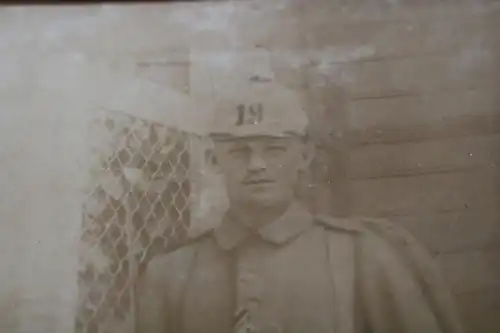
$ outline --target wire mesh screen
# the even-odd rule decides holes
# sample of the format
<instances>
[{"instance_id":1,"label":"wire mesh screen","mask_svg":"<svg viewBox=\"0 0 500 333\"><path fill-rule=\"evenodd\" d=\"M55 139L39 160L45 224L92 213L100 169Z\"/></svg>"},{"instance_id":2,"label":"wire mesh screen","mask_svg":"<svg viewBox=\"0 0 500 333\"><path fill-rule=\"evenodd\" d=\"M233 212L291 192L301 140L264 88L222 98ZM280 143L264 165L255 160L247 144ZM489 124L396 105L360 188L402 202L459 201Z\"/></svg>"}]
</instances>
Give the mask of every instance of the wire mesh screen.
<instances>
[{"instance_id":1,"label":"wire mesh screen","mask_svg":"<svg viewBox=\"0 0 500 333\"><path fill-rule=\"evenodd\" d=\"M178 247L186 238L190 220L189 198L190 194L189 169L190 165L189 146L190 134L154 123L117 113L110 112L93 123L91 132L94 137L97 160L91 176L94 184L83 206L83 227L80 245L80 269L78 279L80 301L76 323L76 333L96 333L133 332L134 294L134 285L137 276L152 257Z\"/></svg>"},{"instance_id":2,"label":"wire mesh screen","mask_svg":"<svg viewBox=\"0 0 500 333\"><path fill-rule=\"evenodd\" d=\"M222 179L213 168L212 143L209 139L117 112L104 112L91 126L91 139L95 161L91 170L91 186L83 208L82 236L80 242L80 269L78 273L79 298L75 332L80 333L134 333L134 287L139 275L154 256L171 251L179 247L191 236L217 225L227 203L223 199L226 195ZM342 212L344 195L331 196L329 190L332 184L341 189L341 178L328 170L333 149L319 149L309 171L303 175L297 194L313 212L326 212L333 207L338 212ZM321 143L311 136L317 146ZM335 170L340 170L337 160Z\"/></svg>"}]
</instances>

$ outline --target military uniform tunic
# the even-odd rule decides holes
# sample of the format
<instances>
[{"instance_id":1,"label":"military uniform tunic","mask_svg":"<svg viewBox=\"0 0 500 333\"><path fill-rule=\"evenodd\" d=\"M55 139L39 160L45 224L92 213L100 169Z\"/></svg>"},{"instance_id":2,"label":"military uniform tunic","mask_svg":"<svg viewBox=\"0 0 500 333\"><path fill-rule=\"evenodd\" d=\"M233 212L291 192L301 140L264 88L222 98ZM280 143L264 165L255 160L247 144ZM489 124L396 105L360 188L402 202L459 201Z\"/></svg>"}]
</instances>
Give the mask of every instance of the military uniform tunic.
<instances>
[{"instance_id":1,"label":"military uniform tunic","mask_svg":"<svg viewBox=\"0 0 500 333\"><path fill-rule=\"evenodd\" d=\"M410 237L382 221L356 219L342 220L325 217L313 217L301 204L293 203L281 218L255 231L226 216L220 227L172 253L155 259L150 263L137 288L137 333L236 333L235 313L242 309L247 313L245 318L256 333L351 333L362 332L385 333L415 333L462 332L450 297L426 254Z\"/></svg>"}]
</instances>

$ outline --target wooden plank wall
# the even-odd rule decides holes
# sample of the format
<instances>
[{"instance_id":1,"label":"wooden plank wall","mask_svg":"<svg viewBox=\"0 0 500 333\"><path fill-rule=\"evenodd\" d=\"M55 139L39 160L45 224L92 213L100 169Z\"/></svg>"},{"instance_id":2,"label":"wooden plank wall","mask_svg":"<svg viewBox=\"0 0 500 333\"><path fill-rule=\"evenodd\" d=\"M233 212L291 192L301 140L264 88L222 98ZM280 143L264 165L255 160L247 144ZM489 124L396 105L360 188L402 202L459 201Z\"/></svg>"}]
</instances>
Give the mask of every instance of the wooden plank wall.
<instances>
[{"instance_id":1,"label":"wooden plank wall","mask_svg":"<svg viewBox=\"0 0 500 333\"><path fill-rule=\"evenodd\" d=\"M468 332L500 332L500 202L500 3L495 1L417 2L377 2L368 8L354 1L348 6L335 7L345 10L346 15L334 15L337 20L328 20L325 7L321 13L309 8L307 19L316 33L309 38L309 47L314 49L347 47L365 51L358 59L341 59L330 64L349 94L349 114L350 142L348 171L349 183L350 213L389 218L405 227L429 248L441 266L456 298Z\"/></svg>"}]
</instances>

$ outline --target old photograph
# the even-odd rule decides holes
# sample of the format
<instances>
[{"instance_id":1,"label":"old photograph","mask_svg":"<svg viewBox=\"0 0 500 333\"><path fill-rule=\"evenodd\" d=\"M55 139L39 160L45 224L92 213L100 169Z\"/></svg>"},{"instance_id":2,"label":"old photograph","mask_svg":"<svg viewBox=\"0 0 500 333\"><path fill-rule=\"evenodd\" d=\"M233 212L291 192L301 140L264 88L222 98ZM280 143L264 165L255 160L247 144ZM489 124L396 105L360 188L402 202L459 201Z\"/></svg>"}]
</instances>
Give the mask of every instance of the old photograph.
<instances>
[{"instance_id":1,"label":"old photograph","mask_svg":"<svg viewBox=\"0 0 500 333\"><path fill-rule=\"evenodd\" d=\"M3 266L7 272L1 282L0 331L18 333L406 333L500 333L500 119L498 89L500 78L500 2L487 0L454 2L374 1L235 0L231 1L182 1L24 6L6 6L0 9L0 46L4 55L0 61L0 125L3 141L0 156L2 174Z\"/></svg>"}]
</instances>

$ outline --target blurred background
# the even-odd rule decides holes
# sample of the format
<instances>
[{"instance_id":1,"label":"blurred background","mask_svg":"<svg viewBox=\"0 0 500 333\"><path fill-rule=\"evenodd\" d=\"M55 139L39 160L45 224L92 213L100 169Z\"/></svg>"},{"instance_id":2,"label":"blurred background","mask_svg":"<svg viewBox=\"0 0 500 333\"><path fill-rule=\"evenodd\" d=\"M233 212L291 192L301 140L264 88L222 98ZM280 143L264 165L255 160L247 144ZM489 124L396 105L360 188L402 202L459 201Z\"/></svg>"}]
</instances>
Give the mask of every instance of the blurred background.
<instances>
[{"instance_id":1,"label":"blurred background","mask_svg":"<svg viewBox=\"0 0 500 333\"><path fill-rule=\"evenodd\" d=\"M354 215L386 217L406 228L423 243L439 263L455 297L468 332L500 332L500 158L500 117L498 86L500 79L500 1L395 1L255 0L141 4L113 4L61 6L17 6L0 8L0 136L2 242L0 260L4 268L0 284L0 327L6 332L133 332L134 280L153 256L175 249L188 238L216 225L226 203L221 178L211 166L211 144L205 137L209 102L236 82L255 76L270 77L306 99L311 121L310 134L319 152L298 193L313 211L339 216Z\"/></svg>"}]
</instances>

